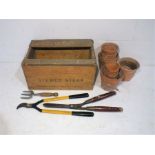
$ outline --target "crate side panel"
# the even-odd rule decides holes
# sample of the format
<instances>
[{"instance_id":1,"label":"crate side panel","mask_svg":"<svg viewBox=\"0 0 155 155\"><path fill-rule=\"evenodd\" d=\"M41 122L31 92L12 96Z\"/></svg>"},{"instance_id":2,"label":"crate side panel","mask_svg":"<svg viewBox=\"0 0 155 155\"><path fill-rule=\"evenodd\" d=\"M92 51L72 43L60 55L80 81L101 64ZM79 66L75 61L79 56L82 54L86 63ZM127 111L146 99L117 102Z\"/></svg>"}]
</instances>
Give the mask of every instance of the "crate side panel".
<instances>
[{"instance_id":1,"label":"crate side panel","mask_svg":"<svg viewBox=\"0 0 155 155\"><path fill-rule=\"evenodd\" d=\"M27 66L23 66L23 68L27 83L28 83L28 87L31 89L61 89L66 90L70 89L73 90L88 89L92 89L94 84L94 80L96 75L96 66L33 66L25 65Z\"/></svg>"}]
</instances>

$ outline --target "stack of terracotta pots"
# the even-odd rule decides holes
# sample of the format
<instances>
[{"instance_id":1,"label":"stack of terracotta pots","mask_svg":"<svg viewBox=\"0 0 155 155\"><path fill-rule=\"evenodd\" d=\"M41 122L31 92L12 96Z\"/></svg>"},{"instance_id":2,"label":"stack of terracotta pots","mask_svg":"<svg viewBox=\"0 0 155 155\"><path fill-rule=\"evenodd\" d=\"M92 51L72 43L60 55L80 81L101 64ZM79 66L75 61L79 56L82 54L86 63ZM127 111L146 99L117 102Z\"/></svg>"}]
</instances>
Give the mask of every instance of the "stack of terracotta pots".
<instances>
[{"instance_id":1,"label":"stack of terracotta pots","mask_svg":"<svg viewBox=\"0 0 155 155\"><path fill-rule=\"evenodd\" d=\"M128 58L123 58L119 59L119 48L117 44L113 43L104 43L101 47L101 51L98 56L99 60L100 73L101 77L101 87L106 90L116 90L121 81L129 81L134 75L136 71L139 67L139 64L135 59L127 57Z\"/></svg>"},{"instance_id":2,"label":"stack of terracotta pots","mask_svg":"<svg viewBox=\"0 0 155 155\"><path fill-rule=\"evenodd\" d=\"M103 89L108 90L112 90L117 89L118 84L122 81L123 75L118 62L119 58L119 48L117 44L111 43L106 43L102 45L101 50L101 51L98 56L99 56L100 76L101 74L101 85Z\"/></svg>"}]
</instances>

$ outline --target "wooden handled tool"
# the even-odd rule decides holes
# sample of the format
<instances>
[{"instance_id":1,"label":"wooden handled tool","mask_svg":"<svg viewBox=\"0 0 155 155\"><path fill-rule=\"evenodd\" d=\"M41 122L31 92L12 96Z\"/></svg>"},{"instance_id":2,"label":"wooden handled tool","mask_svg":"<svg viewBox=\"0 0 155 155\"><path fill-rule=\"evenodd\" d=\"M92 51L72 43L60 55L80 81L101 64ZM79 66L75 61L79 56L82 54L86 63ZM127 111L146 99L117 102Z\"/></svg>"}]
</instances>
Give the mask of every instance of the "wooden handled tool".
<instances>
[{"instance_id":1,"label":"wooden handled tool","mask_svg":"<svg viewBox=\"0 0 155 155\"><path fill-rule=\"evenodd\" d=\"M35 92L31 90L27 91L23 91L23 94L20 95L24 95L20 98L23 99L30 99L34 96L47 97L51 97L52 96L57 97L58 95L58 93L56 92L53 93L49 92L33 93Z\"/></svg>"},{"instance_id":2,"label":"wooden handled tool","mask_svg":"<svg viewBox=\"0 0 155 155\"><path fill-rule=\"evenodd\" d=\"M99 112L119 112L123 111L123 108L119 107L115 107L103 106L97 106L83 107L84 105L99 101L112 96L116 94L116 92L114 91L112 91L101 95L99 95L87 100L84 102L80 104L65 104L49 103L44 103L43 106L49 108L65 108L72 109L85 110Z\"/></svg>"}]
</instances>

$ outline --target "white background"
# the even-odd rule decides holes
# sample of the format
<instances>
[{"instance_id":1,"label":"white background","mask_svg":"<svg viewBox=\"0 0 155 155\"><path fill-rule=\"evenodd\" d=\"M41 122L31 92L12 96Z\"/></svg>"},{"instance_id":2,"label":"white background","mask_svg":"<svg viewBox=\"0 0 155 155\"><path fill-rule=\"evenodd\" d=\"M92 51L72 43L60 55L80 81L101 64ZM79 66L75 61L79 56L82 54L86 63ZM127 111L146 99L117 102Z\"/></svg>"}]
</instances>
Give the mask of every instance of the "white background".
<instances>
[{"instance_id":1,"label":"white background","mask_svg":"<svg viewBox=\"0 0 155 155\"><path fill-rule=\"evenodd\" d=\"M154 59L155 41L155 20L0 20L0 70L1 74L0 79L0 87L1 85L0 94L1 98L0 107L0 134L151 134L155 133L154 106L153 102L154 92L154 67L155 63ZM63 39L67 38L71 39L78 38L89 38L94 40L95 45L96 57L100 49L101 44L107 41L116 42L120 48L120 57L129 56L138 60L141 66L140 69L135 76L130 82L125 82L120 85L118 94L116 96L94 104L95 105L102 105L121 106L125 109L123 113L96 113L94 118L71 117L45 114L41 114L32 109L24 109L16 110L16 106L21 102L24 102L20 98L20 94L23 90L27 89L24 77L20 65L23 58L27 51L28 45L32 39L54 39L57 38ZM93 91L85 91L90 93L90 97L104 93L106 92L100 88L100 77L99 74L95 85ZM59 91L60 95L79 93L84 91ZM33 98L30 102L36 101L39 98ZM77 103L84 100L76 100L73 102Z\"/></svg>"}]
</instances>

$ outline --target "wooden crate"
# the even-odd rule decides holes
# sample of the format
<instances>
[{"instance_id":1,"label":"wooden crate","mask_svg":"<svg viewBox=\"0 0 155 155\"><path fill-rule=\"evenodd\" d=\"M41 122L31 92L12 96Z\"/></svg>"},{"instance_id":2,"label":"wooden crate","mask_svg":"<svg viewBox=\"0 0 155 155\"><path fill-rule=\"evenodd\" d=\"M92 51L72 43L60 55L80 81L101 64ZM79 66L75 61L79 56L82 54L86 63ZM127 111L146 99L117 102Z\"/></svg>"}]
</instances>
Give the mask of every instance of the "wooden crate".
<instances>
[{"instance_id":1,"label":"wooden crate","mask_svg":"<svg viewBox=\"0 0 155 155\"><path fill-rule=\"evenodd\" d=\"M62 40L32 40L29 47L28 52L25 57L22 63L22 66L27 83L29 89L55 89L60 90L58 89L67 90L86 90L93 89L93 85L94 85L97 74L97 66L96 61L93 44L93 41L89 39L72 39Z\"/></svg>"}]
</instances>

